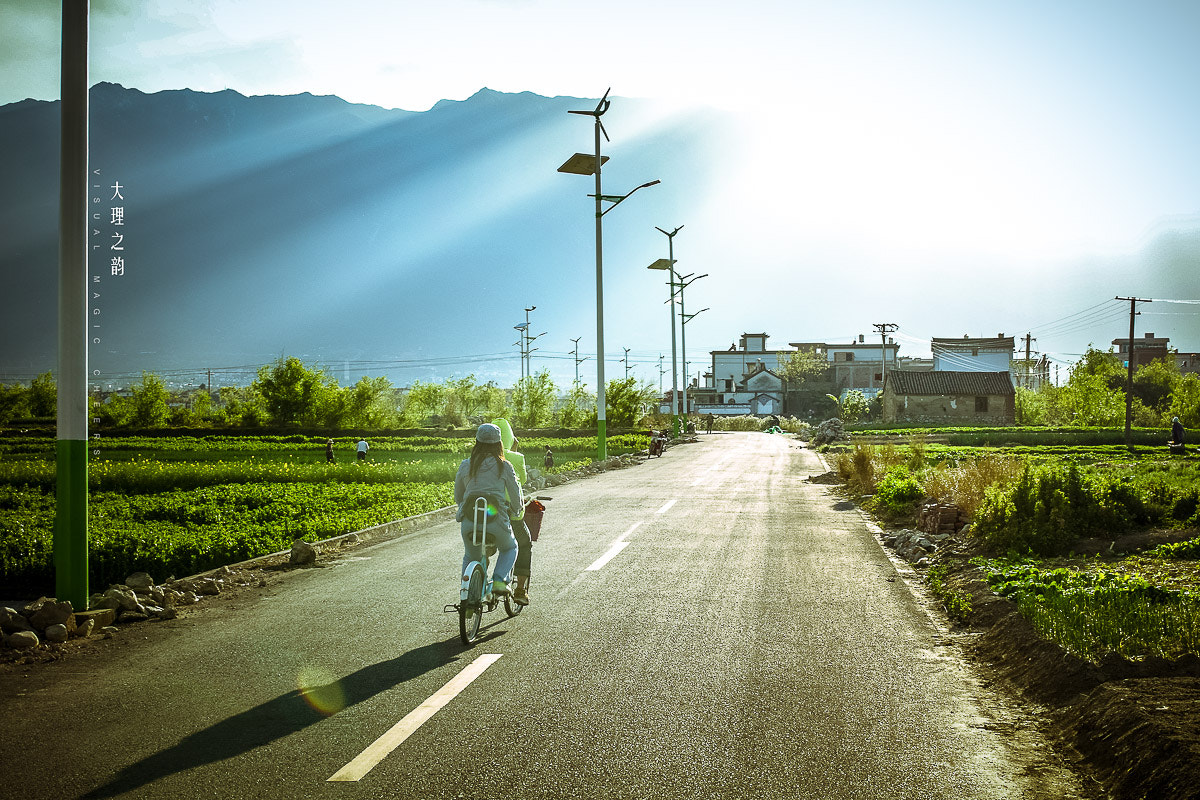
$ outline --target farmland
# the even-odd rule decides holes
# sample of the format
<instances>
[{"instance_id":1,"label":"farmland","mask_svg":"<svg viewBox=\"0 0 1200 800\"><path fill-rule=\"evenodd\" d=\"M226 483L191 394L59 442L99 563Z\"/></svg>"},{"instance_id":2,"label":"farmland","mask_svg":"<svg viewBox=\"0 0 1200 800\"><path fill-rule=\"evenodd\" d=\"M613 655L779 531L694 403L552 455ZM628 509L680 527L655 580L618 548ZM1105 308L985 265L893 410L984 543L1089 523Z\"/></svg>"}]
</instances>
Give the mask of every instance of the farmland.
<instances>
[{"instance_id":1,"label":"farmland","mask_svg":"<svg viewBox=\"0 0 1200 800\"><path fill-rule=\"evenodd\" d=\"M1038 633L1081 657L1096 661L1109 652L1136 659L1154 656L1173 658L1200 648L1200 458L1167 456L1159 432L1142 432L1131 449L1121 445L1122 430L922 429L861 432L849 444L830 448L830 456L851 494L871 495L866 505L892 527L912 527L917 506L924 498L953 504L966 511L973 525L963 544L976 555L973 565L995 592L1012 600ZM931 584L955 619L969 617L969 599L942 584L948 564L942 562L931 571Z\"/></svg>"},{"instance_id":2,"label":"farmland","mask_svg":"<svg viewBox=\"0 0 1200 800\"><path fill-rule=\"evenodd\" d=\"M132 571L146 571L160 580L172 575L179 577L288 548L295 537L314 541L451 505L454 473L473 444L470 438L408 437L371 438L369 459L356 463L350 439L337 439L334 464L325 463L325 438L300 436L176 436L104 438L89 467L89 582L96 587L123 580ZM49 593L54 583L52 559L55 471L52 440L45 437L12 437L0 440L0 585L5 595ZM540 454L548 444L555 451L556 471L571 469L589 461L596 445L593 437L553 439L530 438L521 444L530 466L541 466ZM618 454L646 447L644 436L625 435L608 438L609 452Z\"/></svg>"}]
</instances>

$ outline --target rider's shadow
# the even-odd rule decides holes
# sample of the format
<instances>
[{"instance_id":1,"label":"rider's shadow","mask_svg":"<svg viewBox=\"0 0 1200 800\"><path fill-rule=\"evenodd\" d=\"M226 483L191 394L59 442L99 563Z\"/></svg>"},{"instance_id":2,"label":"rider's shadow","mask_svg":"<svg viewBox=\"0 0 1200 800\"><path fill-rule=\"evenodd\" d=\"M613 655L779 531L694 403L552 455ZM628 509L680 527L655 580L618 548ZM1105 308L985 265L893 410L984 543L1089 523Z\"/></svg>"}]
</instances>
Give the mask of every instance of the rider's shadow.
<instances>
[{"instance_id":1,"label":"rider's shadow","mask_svg":"<svg viewBox=\"0 0 1200 800\"><path fill-rule=\"evenodd\" d=\"M114 797L178 772L232 758L290 735L326 718L327 714L315 709L298 688L185 737L177 744L127 767L107 783L83 795L82 800ZM342 710L423 674L457 660L462 650L456 638L412 650L396 658L371 665L324 686L309 688L309 695L320 696L330 691L341 694L344 699Z\"/></svg>"}]
</instances>

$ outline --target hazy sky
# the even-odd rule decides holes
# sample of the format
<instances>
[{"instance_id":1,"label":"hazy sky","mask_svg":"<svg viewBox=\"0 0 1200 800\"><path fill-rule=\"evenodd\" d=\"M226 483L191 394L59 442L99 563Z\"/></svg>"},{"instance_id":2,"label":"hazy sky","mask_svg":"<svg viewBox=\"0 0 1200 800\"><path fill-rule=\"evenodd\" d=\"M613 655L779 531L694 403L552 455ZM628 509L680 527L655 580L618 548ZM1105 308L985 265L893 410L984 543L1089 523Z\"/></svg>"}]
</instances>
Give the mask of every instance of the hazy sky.
<instances>
[{"instance_id":1,"label":"hazy sky","mask_svg":"<svg viewBox=\"0 0 1200 800\"><path fill-rule=\"evenodd\" d=\"M853 336L885 318L900 324L906 354L917 355L929 336L1019 334L1125 294L1198 299L1200 232L1200 2L1122 2L986 1L612 0L602 3L549 0L345 0L336 4L274 0L109 0L93 2L91 77L142 89L236 90L244 94L330 93L355 102L423 111L442 98L463 99L484 86L501 91L596 97L611 85L615 94L726 108L744 121L743 146L728 155L722 192L698 201L686 220L653 220L667 228L687 220L690 253L713 253L713 263L693 262L691 268L718 274L734 258L768 284L800 269L817 298L869 284L878 288L850 318L804 325L803 295L788 313L712 312L707 331L688 332L711 347L724 346L739 333L774 325L772 343ZM0 103L58 96L58 7L48 0L5 0L0 8ZM933 320L922 302L932 296L944 308L956 300L935 290L940 285L966 286L964 272L1002 283L1012 294L963 302L958 314ZM1122 334L1116 303L1099 309L1106 326L1038 340L1059 358ZM1183 350L1200 350L1195 304L1144 321ZM715 307L717 297L694 300Z\"/></svg>"}]
</instances>

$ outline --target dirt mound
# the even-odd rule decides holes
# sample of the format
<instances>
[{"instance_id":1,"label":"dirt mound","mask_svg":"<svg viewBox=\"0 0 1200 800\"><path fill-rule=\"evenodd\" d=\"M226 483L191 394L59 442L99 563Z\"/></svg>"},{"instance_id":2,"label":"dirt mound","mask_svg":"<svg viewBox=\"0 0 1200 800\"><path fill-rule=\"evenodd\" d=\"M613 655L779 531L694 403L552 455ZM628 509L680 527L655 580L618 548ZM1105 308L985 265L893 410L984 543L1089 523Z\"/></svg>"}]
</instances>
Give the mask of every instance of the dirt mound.
<instances>
[{"instance_id":1,"label":"dirt mound","mask_svg":"<svg viewBox=\"0 0 1200 800\"><path fill-rule=\"evenodd\" d=\"M1081 540L1072 547L1074 554L1090 556L1112 553L1135 553L1164 544L1186 541L1196 536L1196 529L1185 529L1183 530L1156 530L1142 531L1123 535L1115 539L1090 538Z\"/></svg>"},{"instance_id":2,"label":"dirt mound","mask_svg":"<svg viewBox=\"0 0 1200 800\"><path fill-rule=\"evenodd\" d=\"M1142 678L1103 683L1061 718L1059 735L1074 744L1089 765L1105 779L1117 797L1195 800L1200 797L1200 678Z\"/></svg>"}]
</instances>

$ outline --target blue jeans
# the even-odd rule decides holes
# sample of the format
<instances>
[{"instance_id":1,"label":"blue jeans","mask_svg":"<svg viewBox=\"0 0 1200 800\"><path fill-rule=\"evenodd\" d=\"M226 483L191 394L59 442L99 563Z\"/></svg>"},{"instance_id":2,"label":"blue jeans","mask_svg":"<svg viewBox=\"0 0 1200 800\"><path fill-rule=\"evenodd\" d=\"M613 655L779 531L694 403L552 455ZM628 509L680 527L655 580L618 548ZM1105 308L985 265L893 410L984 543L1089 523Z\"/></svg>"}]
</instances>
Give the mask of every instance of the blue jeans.
<instances>
[{"instance_id":1,"label":"blue jeans","mask_svg":"<svg viewBox=\"0 0 1200 800\"><path fill-rule=\"evenodd\" d=\"M487 526L487 532L493 539L497 547L492 580L511 581L513 568L517 558L518 550L517 542L506 520L492 519ZM462 574L466 575L466 568L473 561L484 561L484 544L477 547L472 543L473 535L473 520L463 519L460 530L464 546L464 555L462 565Z\"/></svg>"}]
</instances>

